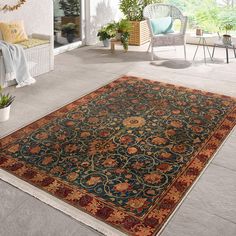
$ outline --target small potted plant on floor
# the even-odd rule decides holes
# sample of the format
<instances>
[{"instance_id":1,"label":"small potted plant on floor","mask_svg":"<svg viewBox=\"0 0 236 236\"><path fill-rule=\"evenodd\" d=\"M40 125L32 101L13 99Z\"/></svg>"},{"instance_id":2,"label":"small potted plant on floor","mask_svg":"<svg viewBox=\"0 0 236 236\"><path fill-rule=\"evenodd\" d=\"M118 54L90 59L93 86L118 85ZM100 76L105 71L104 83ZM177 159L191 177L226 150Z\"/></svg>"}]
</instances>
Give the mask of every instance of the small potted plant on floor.
<instances>
[{"instance_id":1,"label":"small potted plant on floor","mask_svg":"<svg viewBox=\"0 0 236 236\"><path fill-rule=\"evenodd\" d=\"M76 29L76 25L73 23L67 23L69 24L62 25L62 31L66 36L68 43L72 43L74 41L75 37Z\"/></svg>"},{"instance_id":2,"label":"small potted plant on floor","mask_svg":"<svg viewBox=\"0 0 236 236\"><path fill-rule=\"evenodd\" d=\"M14 100L14 97L9 94L4 94L2 93L2 89L0 85L0 122L7 121L9 119L10 113L10 109L11 105Z\"/></svg>"},{"instance_id":3,"label":"small potted plant on floor","mask_svg":"<svg viewBox=\"0 0 236 236\"><path fill-rule=\"evenodd\" d=\"M97 35L99 38L99 40L103 42L104 47L109 47L109 43L110 39L116 36L116 23L109 23L108 25L104 26L99 30Z\"/></svg>"}]
</instances>

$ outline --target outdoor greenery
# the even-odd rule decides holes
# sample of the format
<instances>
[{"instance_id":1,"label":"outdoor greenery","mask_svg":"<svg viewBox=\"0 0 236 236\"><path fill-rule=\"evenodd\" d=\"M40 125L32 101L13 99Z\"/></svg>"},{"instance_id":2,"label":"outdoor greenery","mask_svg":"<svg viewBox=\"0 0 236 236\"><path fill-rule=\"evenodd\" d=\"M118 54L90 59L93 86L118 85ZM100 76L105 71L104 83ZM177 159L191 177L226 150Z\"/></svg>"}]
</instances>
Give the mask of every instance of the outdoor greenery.
<instances>
[{"instance_id":1,"label":"outdoor greenery","mask_svg":"<svg viewBox=\"0 0 236 236\"><path fill-rule=\"evenodd\" d=\"M72 23L68 23L64 25L62 25L62 32L68 34L74 34L76 31L76 24Z\"/></svg>"},{"instance_id":2,"label":"outdoor greenery","mask_svg":"<svg viewBox=\"0 0 236 236\"><path fill-rule=\"evenodd\" d=\"M203 29L206 32L215 32L228 33L228 32L236 29L236 0L200 0L202 1L196 0L165 0L165 2L175 5L181 9L189 18L189 28L192 29L199 27Z\"/></svg>"},{"instance_id":3,"label":"outdoor greenery","mask_svg":"<svg viewBox=\"0 0 236 236\"><path fill-rule=\"evenodd\" d=\"M60 9L62 9L66 17L67 16L79 16L80 14L80 0L61 0L59 1Z\"/></svg>"},{"instance_id":4,"label":"outdoor greenery","mask_svg":"<svg viewBox=\"0 0 236 236\"><path fill-rule=\"evenodd\" d=\"M214 32L229 33L229 31L236 30L236 0L120 0L120 9L124 15L127 20L132 21L141 21L143 18L143 10L148 4L155 3L168 3L177 6L184 14L188 16L189 20L189 28L194 29L200 27L206 32Z\"/></svg>"},{"instance_id":5,"label":"outdoor greenery","mask_svg":"<svg viewBox=\"0 0 236 236\"><path fill-rule=\"evenodd\" d=\"M6 108L6 107L10 106L13 101L14 101L15 97L11 96L8 92L8 94L4 94L2 93L2 89L0 85L0 109Z\"/></svg>"},{"instance_id":6,"label":"outdoor greenery","mask_svg":"<svg viewBox=\"0 0 236 236\"><path fill-rule=\"evenodd\" d=\"M143 20L143 9L148 5L154 3L159 3L164 1L162 0L120 0L120 9L121 11L124 15L127 20L132 21L139 21Z\"/></svg>"}]
</instances>

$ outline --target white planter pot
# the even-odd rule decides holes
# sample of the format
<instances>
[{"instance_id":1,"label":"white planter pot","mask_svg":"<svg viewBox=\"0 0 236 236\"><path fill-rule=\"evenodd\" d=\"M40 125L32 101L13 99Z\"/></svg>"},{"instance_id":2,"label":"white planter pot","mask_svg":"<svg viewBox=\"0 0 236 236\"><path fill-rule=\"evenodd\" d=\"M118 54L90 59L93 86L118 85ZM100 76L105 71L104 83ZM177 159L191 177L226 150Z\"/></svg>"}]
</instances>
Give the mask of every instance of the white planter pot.
<instances>
[{"instance_id":1,"label":"white planter pot","mask_svg":"<svg viewBox=\"0 0 236 236\"><path fill-rule=\"evenodd\" d=\"M110 43L110 40L108 39L104 40L103 39L103 43L104 47L109 47Z\"/></svg>"},{"instance_id":2,"label":"white planter pot","mask_svg":"<svg viewBox=\"0 0 236 236\"><path fill-rule=\"evenodd\" d=\"M0 122L3 122L9 120L10 112L10 107L12 106L10 106L0 109Z\"/></svg>"}]
</instances>

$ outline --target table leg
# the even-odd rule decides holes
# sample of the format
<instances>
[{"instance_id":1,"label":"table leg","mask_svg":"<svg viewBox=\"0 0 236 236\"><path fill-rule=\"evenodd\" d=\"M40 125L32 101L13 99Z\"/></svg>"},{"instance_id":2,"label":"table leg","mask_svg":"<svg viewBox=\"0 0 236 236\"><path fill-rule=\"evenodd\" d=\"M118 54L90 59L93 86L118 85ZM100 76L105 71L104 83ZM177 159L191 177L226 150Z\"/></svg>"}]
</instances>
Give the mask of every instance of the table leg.
<instances>
[{"instance_id":1,"label":"table leg","mask_svg":"<svg viewBox=\"0 0 236 236\"><path fill-rule=\"evenodd\" d=\"M214 45L212 55L212 59L214 57L215 49L216 45Z\"/></svg>"},{"instance_id":2,"label":"table leg","mask_svg":"<svg viewBox=\"0 0 236 236\"><path fill-rule=\"evenodd\" d=\"M206 46L210 57L211 61L213 61L213 57L212 57L208 46ZM207 45L206 39L205 41L206 45Z\"/></svg>"},{"instance_id":3,"label":"table leg","mask_svg":"<svg viewBox=\"0 0 236 236\"><path fill-rule=\"evenodd\" d=\"M201 38L199 38L199 41L196 49L194 54L193 61L194 61L199 48L200 42L201 44Z\"/></svg>"},{"instance_id":4,"label":"table leg","mask_svg":"<svg viewBox=\"0 0 236 236\"><path fill-rule=\"evenodd\" d=\"M228 50L228 46L226 46L226 55L227 65L229 62L229 57Z\"/></svg>"},{"instance_id":5,"label":"table leg","mask_svg":"<svg viewBox=\"0 0 236 236\"><path fill-rule=\"evenodd\" d=\"M113 42L111 42L111 52L114 53L115 51L115 43Z\"/></svg>"},{"instance_id":6,"label":"table leg","mask_svg":"<svg viewBox=\"0 0 236 236\"><path fill-rule=\"evenodd\" d=\"M204 38L203 41L203 45L204 57L205 65L206 63L206 48L205 50L206 44Z\"/></svg>"}]
</instances>

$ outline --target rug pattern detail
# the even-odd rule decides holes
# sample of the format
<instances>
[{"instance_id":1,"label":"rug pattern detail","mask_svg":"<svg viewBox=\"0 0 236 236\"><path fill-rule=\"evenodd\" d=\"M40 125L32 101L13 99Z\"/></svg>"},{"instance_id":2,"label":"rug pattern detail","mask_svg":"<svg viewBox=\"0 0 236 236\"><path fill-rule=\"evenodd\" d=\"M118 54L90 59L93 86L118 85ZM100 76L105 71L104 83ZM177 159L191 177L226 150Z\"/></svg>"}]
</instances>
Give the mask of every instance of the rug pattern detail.
<instances>
[{"instance_id":1,"label":"rug pattern detail","mask_svg":"<svg viewBox=\"0 0 236 236\"><path fill-rule=\"evenodd\" d=\"M42 189L66 202L130 235L143 236L152 236L160 230L185 194L197 178L236 123L236 100L230 97L134 77L130 76L125 76L91 93L52 113L0 140L0 168Z\"/></svg>"}]
</instances>

